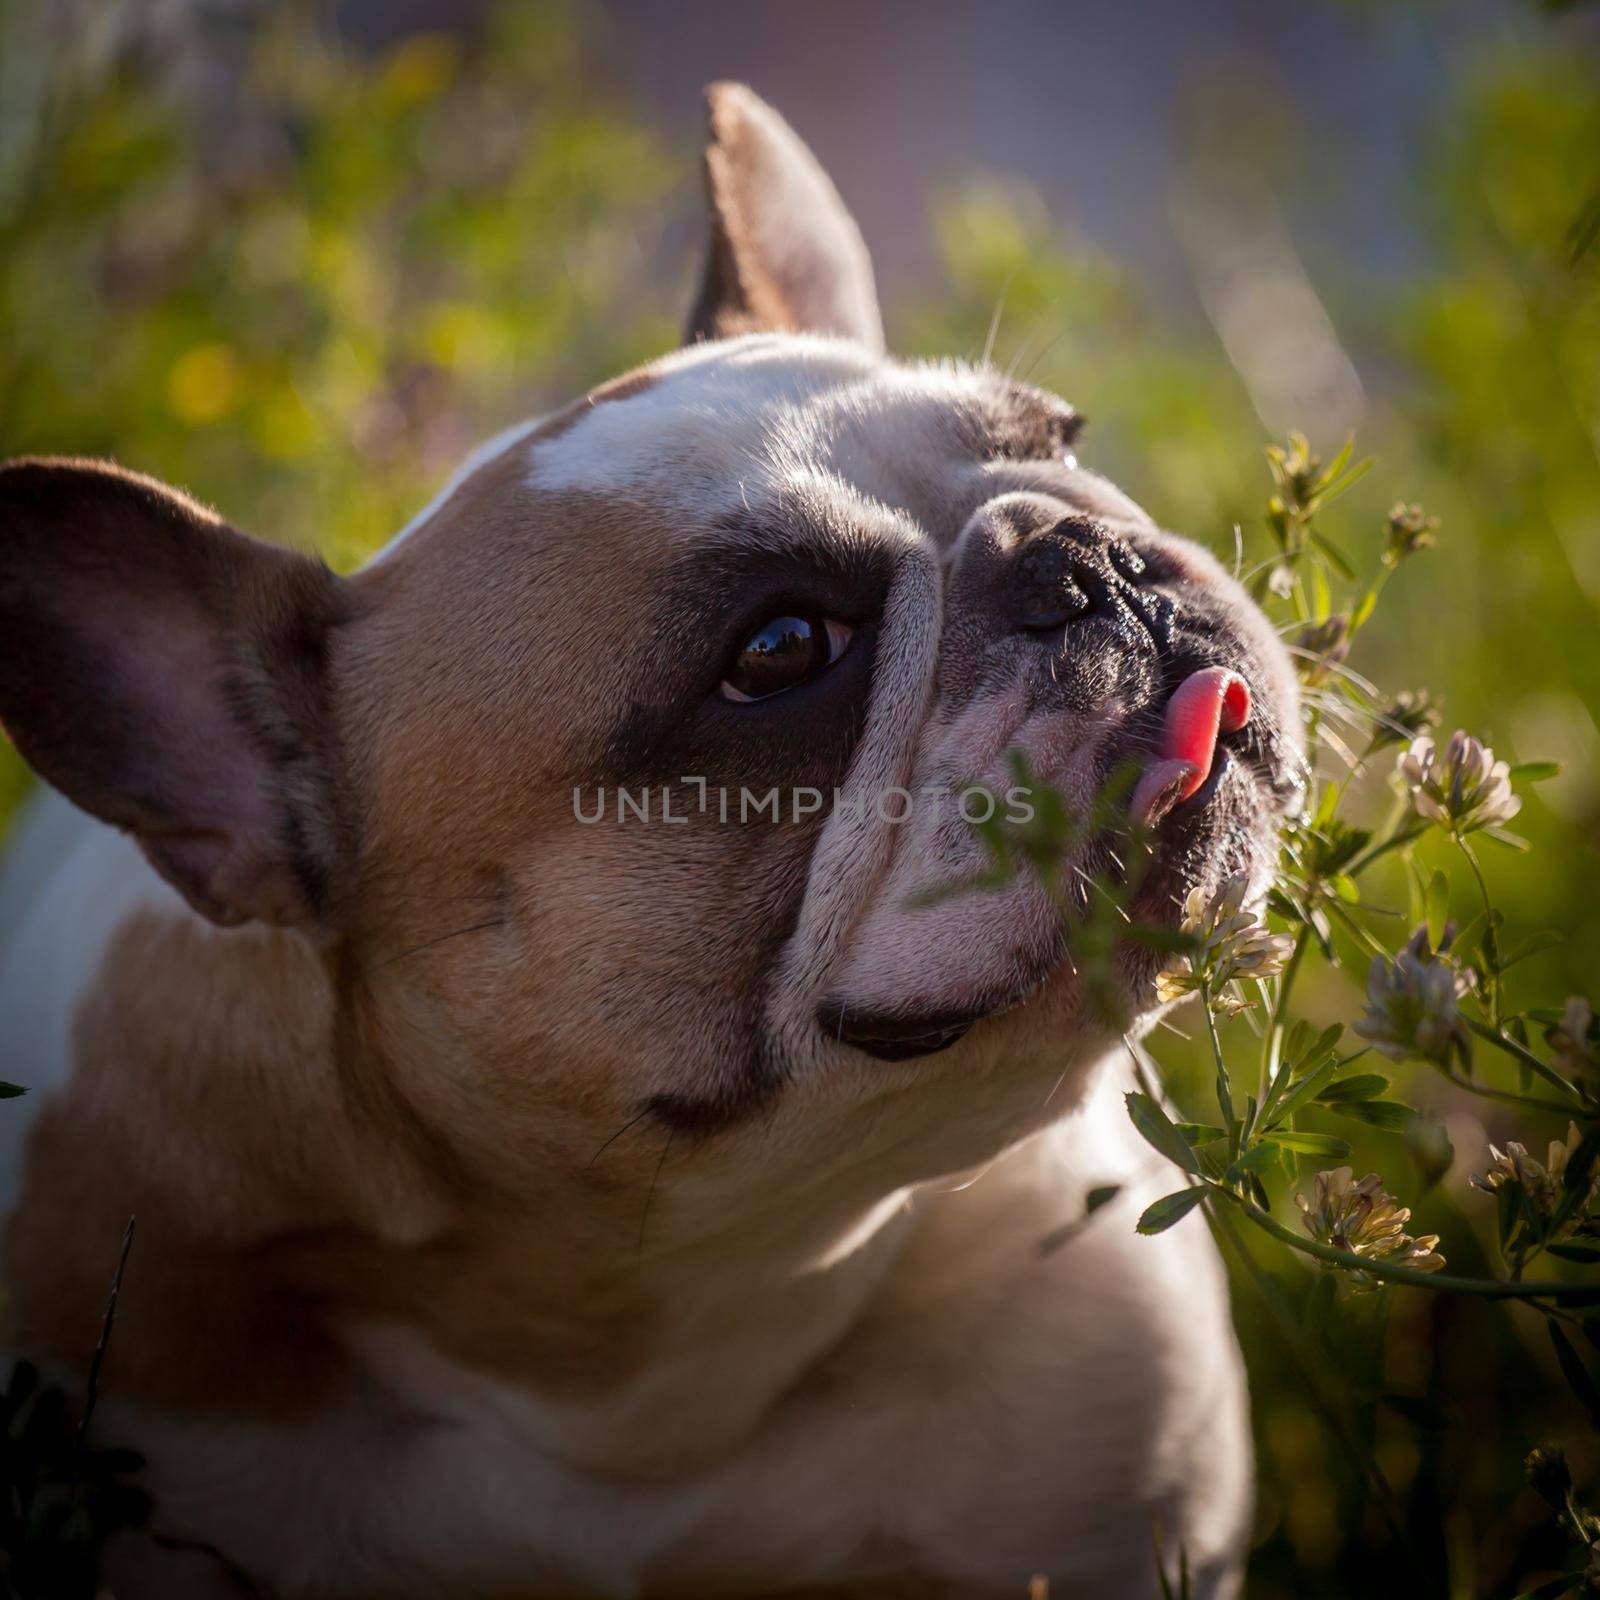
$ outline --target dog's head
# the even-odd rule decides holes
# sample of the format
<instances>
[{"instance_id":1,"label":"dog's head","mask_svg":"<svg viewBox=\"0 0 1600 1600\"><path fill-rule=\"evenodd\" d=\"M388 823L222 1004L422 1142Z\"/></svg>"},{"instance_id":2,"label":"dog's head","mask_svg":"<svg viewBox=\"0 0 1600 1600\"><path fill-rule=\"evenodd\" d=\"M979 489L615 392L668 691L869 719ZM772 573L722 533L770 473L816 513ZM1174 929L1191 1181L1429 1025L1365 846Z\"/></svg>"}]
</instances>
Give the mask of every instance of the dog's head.
<instances>
[{"instance_id":1,"label":"dog's head","mask_svg":"<svg viewBox=\"0 0 1600 1600\"><path fill-rule=\"evenodd\" d=\"M1133 909L1169 924L1188 890L1241 870L1263 881L1297 766L1295 689L1282 647L1242 590L1202 549L1165 531L1073 455L1080 420L1067 402L985 366L902 364L886 358L868 257L831 184L783 122L744 89L712 91L711 254L687 346L484 450L381 558L348 579L242 536L151 481L90 463L20 462L0 477L0 715L26 759L81 806L136 834L158 869L213 921L288 925L324 948L342 1019L335 1046L478 1169L515 1147L543 1187L579 1178L609 1135L637 1120L754 1166L789 1172L845 1134L904 1181L975 1161L1031 1125L1050 1082L1106 1049L1107 1025L1085 1005L1070 923L1036 879L943 896L988 860L969 822L993 803L1020 817L1013 752L1082 814L1130 763L1144 772L1131 798L1155 852ZM1101 827L1074 850L1068 884L1123 871L1118 833ZM1117 969L1130 1015L1153 1009L1155 955L1130 944ZM654 1165L660 1140L628 1139Z\"/></svg>"}]
</instances>

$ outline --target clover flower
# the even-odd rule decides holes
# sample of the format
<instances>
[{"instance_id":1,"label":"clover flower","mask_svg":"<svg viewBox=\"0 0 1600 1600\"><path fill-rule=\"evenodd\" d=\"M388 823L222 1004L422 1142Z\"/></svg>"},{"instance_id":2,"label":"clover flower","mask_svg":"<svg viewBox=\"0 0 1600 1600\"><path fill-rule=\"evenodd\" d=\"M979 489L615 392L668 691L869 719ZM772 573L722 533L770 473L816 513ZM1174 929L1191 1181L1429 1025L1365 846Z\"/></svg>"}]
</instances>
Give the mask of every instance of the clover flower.
<instances>
[{"instance_id":1,"label":"clover flower","mask_svg":"<svg viewBox=\"0 0 1600 1600\"><path fill-rule=\"evenodd\" d=\"M1561 1020L1546 1029L1546 1039L1554 1053L1554 1065L1571 1075L1600 1069L1600 1053L1597 1054L1595 1020L1591 1006L1586 998L1574 996L1566 1000Z\"/></svg>"},{"instance_id":2,"label":"clover flower","mask_svg":"<svg viewBox=\"0 0 1600 1600\"><path fill-rule=\"evenodd\" d=\"M1469 1175L1469 1184L1490 1194L1507 1185L1520 1186L1537 1216L1548 1222L1564 1199L1566 1168L1582 1141L1582 1135L1575 1124L1569 1124L1566 1140L1551 1140L1544 1164L1532 1157L1521 1143L1509 1140L1503 1152L1498 1146L1489 1145L1492 1161L1486 1173ZM1561 1238L1572 1232L1581 1219L1579 1213L1594 1190L1596 1179L1591 1177L1583 1205L1576 1206L1554 1237Z\"/></svg>"},{"instance_id":3,"label":"clover flower","mask_svg":"<svg viewBox=\"0 0 1600 1600\"><path fill-rule=\"evenodd\" d=\"M1306 686L1315 686L1323 682L1336 667L1345 660L1349 652L1350 625L1348 615L1332 614L1322 622L1309 625L1300 631L1295 640L1297 671Z\"/></svg>"},{"instance_id":4,"label":"clover flower","mask_svg":"<svg viewBox=\"0 0 1600 1600\"><path fill-rule=\"evenodd\" d=\"M1574 1483L1561 1445L1540 1445L1529 1452L1524 1461L1524 1470L1530 1487L1555 1510L1564 1511Z\"/></svg>"},{"instance_id":5,"label":"clover flower","mask_svg":"<svg viewBox=\"0 0 1600 1600\"><path fill-rule=\"evenodd\" d=\"M1367 978L1367 1011L1354 1024L1354 1031L1382 1054L1397 1062L1416 1058L1447 1068L1454 1058L1466 1063L1470 1057L1470 1038L1458 1003L1471 986L1469 980L1453 963L1431 949L1425 928L1419 928L1405 947L1391 960L1375 956Z\"/></svg>"},{"instance_id":6,"label":"clover flower","mask_svg":"<svg viewBox=\"0 0 1600 1600\"><path fill-rule=\"evenodd\" d=\"M1376 714L1377 727L1373 735L1369 754L1395 743L1409 743L1438 724L1441 716L1427 689L1402 691Z\"/></svg>"},{"instance_id":7,"label":"clover flower","mask_svg":"<svg viewBox=\"0 0 1600 1600\"><path fill-rule=\"evenodd\" d=\"M1295 1195L1308 1234L1319 1242L1350 1253L1424 1272L1440 1271L1447 1263L1437 1250L1438 1235L1411 1236L1404 1231L1412 1213L1384 1189L1380 1175L1371 1172L1357 1183L1349 1166L1317 1172L1314 1181L1314 1199L1308 1202L1303 1195ZM1362 1285L1375 1288L1379 1281L1358 1272L1353 1274Z\"/></svg>"},{"instance_id":8,"label":"clover flower","mask_svg":"<svg viewBox=\"0 0 1600 1600\"><path fill-rule=\"evenodd\" d=\"M1387 517L1387 537L1383 558L1386 564L1392 566L1434 544L1439 523L1438 517L1427 515L1419 504L1398 502L1390 510Z\"/></svg>"},{"instance_id":9,"label":"clover flower","mask_svg":"<svg viewBox=\"0 0 1600 1600\"><path fill-rule=\"evenodd\" d=\"M1184 965L1157 975L1157 997L1166 1002L1205 988L1216 998L1221 986L1236 979L1264 979L1281 971L1293 948L1293 938L1268 931L1255 914L1242 909L1250 882L1243 872L1232 875L1209 894L1198 885L1186 899L1180 930L1198 942L1196 948L1184 958Z\"/></svg>"},{"instance_id":10,"label":"clover flower","mask_svg":"<svg viewBox=\"0 0 1600 1600\"><path fill-rule=\"evenodd\" d=\"M1507 762L1495 760L1492 750L1459 729L1441 753L1430 736L1418 737L1398 759L1397 773L1410 792L1414 808L1421 816L1457 834L1506 823L1520 810L1521 801L1512 791Z\"/></svg>"}]
</instances>

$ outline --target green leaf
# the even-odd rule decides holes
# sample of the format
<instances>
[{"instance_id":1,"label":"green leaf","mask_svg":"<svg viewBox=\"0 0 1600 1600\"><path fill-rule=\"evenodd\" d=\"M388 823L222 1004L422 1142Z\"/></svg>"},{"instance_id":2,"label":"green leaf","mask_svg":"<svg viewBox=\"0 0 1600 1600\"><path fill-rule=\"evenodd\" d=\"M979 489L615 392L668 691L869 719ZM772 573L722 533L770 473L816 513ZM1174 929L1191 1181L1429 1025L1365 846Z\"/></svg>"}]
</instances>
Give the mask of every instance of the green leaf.
<instances>
[{"instance_id":1,"label":"green leaf","mask_svg":"<svg viewBox=\"0 0 1600 1600\"><path fill-rule=\"evenodd\" d=\"M1560 1302L1564 1307L1569 1308L1600 1306L1600 1286L1592 1289L1585 1288L1565 1289L1561 1293Z\"/></svg>"},{"instance_id":2,"label":"green leaf","mask_svg":"<svg viewBox=\"0 0 1600 1600\"><path fill-rule=\"evenodd\" d=\"M1328 1159L1343 1159L1352 1152L1349 1142L1330 1135L1307 1132L1287 1132L1275 1131L1262 1136L1267 1140L1297 1153Z\"/></svg>"},{"instance_id":3,"label":"green leaf","mask_svg":"<svg viewBox=\"0 0 1600 1600\"><path fill-rule=\"evenodd\" d=\"M1596 1429L1600 1432L1600 1391L1575 1348L1559 1325L1552 1321L1547 1323L1548 1331L1564 1376L1573 1392L1585 1407Z\"/></svg>"},{"instance_id":4,"label":"green leaf","mask_svg":"<svg viewBox=\"0 0 1600 1600\"><path fill-rule=\"evenodd\" d=\"M1130 1091L1124 1096L1130 1117L1140 1134L1160 1153L1189 1172L1196 1172L1198 1168L1193 1149L1162 1109L1150 1096L1138 1091Z\"/></svg>"},{"instance_id":5,"label":"green leaf","mask_svg":"<svg viewBox=\"0 0 1600 1600\"><path fill-rule=\"evenodd\" d=\"M1293 1075L1299 1077L1318 1070L1334 1055L1343 1032L1343 1024L1331 1024L1296 1053L1291 1053ZM1296 1032L1291 1035L1291 1041L1299 1037L1298 1024ZM1306 1025L1307 1034L1311 1028Z\"/></svg>"},{"instance_id":6,"label":"green leaf","mask_svg":"<svg viewBox=\"0 0 1600 1600\"><path fill-rule=\"evenodd\" d=\"M1088 1191L1085 1198L1085 1214L1090 1215L1115 1198L1121 1191L1121 1185L1111 1184L1093 1188Z\"/></svg>"},{"instance_id":7,"label":"green leaf","mask_svg":"<svg viewBox=\"0 0 1600 1600\"><path fill-rule=\"evenodd\" d=\"M0 1099L20 1097L29 1091L25 1086L21 1086L8 1082L0 1082Z\"/></svg>"},{"instance_id":8,"label":"green leaf","mask_svg":"<svg viewBox=\"0 0 1600 1600\"><path fill-rule=\"evenodd\" d=\"M1315 1035L1315 1031L1311 1023L1303 1019L1296 1019L1289 1029L1284 1044L1285 1058L1292 1063L1298 1062L1308 1049Z\"/></svg>"},{"instance_id":9,"label":"green leaf","mask_svg":"<svg viewBox=\"0 0 1600 1600\"><path fill-rule=\"evenodd\" d=\"M1270 1144L1262 1141L1243 1153L1227 1170L1223 1177L1226 1182L1232 1184L1242 1182L1248 1177L1259 1175L1263 1170L1278 1159L1278 1151Z\"/></svg>"},{"instance_id":10,"label":"green leaf","mask_svg":"<svg viewBox=\"0 0 1600 1600\"><path fill-rule=\"evenodd\" d=\"M1349 905L1359 904L1360 899L1360 889L1355 879L1345 872L1337 872L1327 879L1329 886L1338 897Z\"/></svg>"},{"instance_id":11,"label":"green leaf","mask_svg":"<svg viewBox=\"0 0 1600 1600\"><path fill-rule=\"evenodd\" d=\"M1590 1126L1584 1134L1577 1148L1568 1159L1563 1176L1563 1196L1549 1222L1549 1233L1557 1233L1566 1221L1588 1198L1591 1187L1591 1176L1600 1153L1600 1126Z\"/></svg>"},{"instance_id":12,"label":"green leaf","mask_svg":"<svg viewBox=\"0 0 1600 1600\"><path fill-rule=\"evenodd\" d=\"M1546 781L1559 775L1562 770L1561 764L1553 761L1533 761L1512 765L1509 770L1509 777L1513 783L1536 783Z\"/></svg>"},{"instance_id":13,"label":"green leaf","mask_svg":"<svg viewBox=\"0 0 1600 1600\"><path fill-rule=\"evenodd\" d=\"M1317 1096L1333 1077L1339 1066L1337 1059L1329 1058L1317 1069L1292 1087L1272 1112L1272 1125L1276 1126L1294 1113L1304 1103Z\"/></svg>"},{"instance_id":14,"label":"green leaf","mask_svg":"<svg viewBox=\"0 0 1600 1600\"><path fill-rule=\"evenodd\" d=\"M1335 1114L1356 1120L1386 1131L1403 1131L1409 1124L1415 1113L1411 1108L1393 1100L1376 1099L1330 1104L1327 1109Z\"/></svg>"},{"instance_id":15,"label":"green leaf","mask_svg":"<svg viewBox=\"0 0 1600 1600\"><path fill-rule=\"evenodd\" d=\"M1592 1264L1600 1262L1600 1248L1570 1243L1551 1243L1545 1246L1546 1251L1559 1259L1581 1264Z\"/></svg>"},{"instance_id":16,"label":"green leaf","mask_svg":"<svg viewBox=\"0 0 1600 1600\"><path fill-rule=\"evenodd\" d=\"M1170 1194L1152 1203L1138 1219L1137 1230L1142 1235L1158 1234L1173 1226L1204 1200L1209 1191L1206 1185L1197 1185L1187 1189Z\"/></svg>"},{"instance_id":17,"label":"green leaf","mask_svg":"<svg viewBox=\"0 0 1600 1600\"><path fill-rule=\"evenodd\" d=\"M1531 844L1527 839L1497 827L1491 826L1482 830L1483 836L1503 846L1525 854L1531 850Z\"/></svg>"},{"instance_id":18,"label":"green leaf","mask_svg":"<svg viewBox=\"0 0 1600 1600\"><path fill-rule=\"evenodd\" d=\"M1470 961L1479 943L1489 926L1489 919L1486 913L1480 911L1467 922L1457 933L1452 945L1452 954L1459 962L1466 963Z\"/></svg>"},{"instance_id":19,"label":"green leaf","mask_svg":"<svg viewBox=\"0 0 1600 1600\"><path fill-rule=\"evenodd\" d=\"M1382 1095L1389 1086L1390 1080L1382 1074L1372 1073L1362 1073L1332 1082L1318 1094L1317 1099L1324 1104L1339 1102L1372 1100Z\"/></svg>"},{"instance_id":20,"label":"green leaf","mask_svg":"<svg viewBox=\"0 0 1600 1600\"><path fill-rule=\"evenodd\" d=\"M1590 1175L1600 1151L1600 1126L1591 1126L1582 1137L1578 1149L1570 1155L1563 1174L1564 1188L1567 1194L1587 1195Z\"/></svg>"},{"instance_id":21,"label":"green leaf","mask_svg":"<svg viewBox=\"0 0 1600 1600\"><path fill-rule=\"evenodd\" d=\"M1220 1126L1190 1122L1179 1122L1174 1125L1191 1146L1198 1148L1224 1139L1228 1136L1226 1130Z\"/></svg>"},{"instance_id":22,"label":"green leaf","mask_svg":"<svg viewBox=\"0 0 1600 1600\"><path fill-rule=\"evenodd\" d=\"M1503 956L1501 963L1502 971L1558 945L1563 942L1563 937L1558 931L1546 929L1531 934Z\"/></svg>"},{"instance_id":23,"label":"green leaf","mask_svg":"<svg viewBox=\"0 0 1600 1600\"><path fill-rule=\"evenodd\" d=\"M1330 540L1313 528L1310 532L1311 539L1339 574L1347 581L1356 581L1356 572L1348 557Z\"/></svg>"}]
</instances>

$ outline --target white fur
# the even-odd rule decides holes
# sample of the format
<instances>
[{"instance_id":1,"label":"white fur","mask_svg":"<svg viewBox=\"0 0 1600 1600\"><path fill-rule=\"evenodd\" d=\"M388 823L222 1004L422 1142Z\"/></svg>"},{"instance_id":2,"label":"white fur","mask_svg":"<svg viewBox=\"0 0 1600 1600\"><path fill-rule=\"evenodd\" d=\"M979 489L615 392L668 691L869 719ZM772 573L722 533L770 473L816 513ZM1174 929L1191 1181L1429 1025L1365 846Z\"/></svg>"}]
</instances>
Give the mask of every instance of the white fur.
<instances>
[{"instance_id":1,"label":"white fur","mask_svg":"<svg viewBox=\"0 0 1600 1600\"><path fill-rule=\"evenodd\" d=\"M771 1406L758 1431L707 1468L667 1476L593 1474L551 1447L549 1406L440 1357L414 1333L376 1325L350 1331L353 1343L412 1420L399 1426L359 1404L324 1417L315 1431L178 1424L107 1408L107 1424L140 1439L175 1523L208 1527L247 1569L288 1585L364 1588L381 1572L398 1595L445 1595L516 1581L535 1591L635 1597L649 1589L716 1593L781 1572L795 1591L903 1568L940 1573L960 1595L1016 1598L1032 1569L1058 1574L1051 1595L1099 1600L1154 1594L1153 1524L1170 1550L1184 1546L1206 1600L1235 1592L1226 1571L1247 1523L1249 1444L1237 1347L1226 1337L1226 1284L1197 1216L1153 1241L1133 1235L1133 1217L1180 1178L1130 1133L1111 1076L1082 1110L953 1193L929 1185L909 1200L916 1231L897 1230L886 1278L882 1258L842 1257L828 1271L872 1284L874 1302L849 1335ZM1125 1191L1065 1244L1043 1248L1055 1226L1080 1217L1086 1187L1121 1180ZM726 1374L718 1352L685 1380L708 1405ZM904 1199L870 1221L905 1216Z\"/></svg>"},{"instance_id":2,"label":"white fur","mask_svg":"<svg viewBox=\"0 0 1600 1600\"><path fill-rule=\"evenodd\" d=\"M691 533L701 533L711 517L742 504L755 512L767 499L803 491L805 477L830 469L842 481L871 494L870 460L849 446L867 421L877 429L875 454L894 454L894 431L931 445L926 429L940 409L976 392L978 375L952 364L908 366L888 363L851 341L804 335L754 335L724 342L692 346L652 366L653 383L636 393L600 403L557 436L532 447L528 486L544 492L576 491L611 497L643 496L689 515Z\"/></svg>"}]
</instances>

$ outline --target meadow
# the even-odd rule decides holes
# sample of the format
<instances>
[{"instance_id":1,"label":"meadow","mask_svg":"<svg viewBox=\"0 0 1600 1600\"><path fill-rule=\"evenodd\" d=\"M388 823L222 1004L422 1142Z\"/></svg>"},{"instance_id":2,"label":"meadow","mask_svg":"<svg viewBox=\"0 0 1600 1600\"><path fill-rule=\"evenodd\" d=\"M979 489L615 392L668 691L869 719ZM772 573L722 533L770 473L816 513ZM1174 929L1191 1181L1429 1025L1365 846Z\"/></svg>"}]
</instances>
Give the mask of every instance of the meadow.
<instances>
[{"instance_id":1,"label":"meadow","mask_svg":"<svg viewBox=\"0 0 1600 1600\"><path fill-rule=\"evenodd\" d=\"M1600 1488L1600 1359L1582 1304L1352 1282L1228 1210L1246 1201L1308 1239L1296 1193L1317 1205L1318 1171L1372 1172L1412 1213L1410 1234L1437 1237L1451 1276L1584 1283L1600 1254L1586 1247L1589 1178L1560 1189L1541 1212L1526 1168L1490 1189L1520 1190L1533 1219L1508 1217L1504 1193L1485 1193L1499 1148L1519 1140L1543 1165L1547 1142L1600 1126L1593 1041L1562 1043L1569 996L1600 1001L1600 71L1567 11L1508 5L1500 44L1449 63L1449 91L1404 177L1426 248L1406 271L1375 274L1316 233L1338 164L1303 136L1292 92L1197 93L1174 216L1206 315L1162 292L1046 211L1038 196L1005 170L953 180L932 202L942 283L883 286L892 347L905 355L983 357L1070 398L1090 420L1080 452L1168 525L1196 537L1257 582L1303 652L1323 796L1337 785L1338 817L1374 831L1342 863L1332 802L1299 839L1300 890L1275 901L1269 928L1306 949L1289 1013L1282 967L1220 975L1206 997L1239 994L1252 1008L1218 1020L1216 1052L1198 1005L1149 1041L1157 1069L1193 1128L1211 1127L1217 1060L1248 1061L1251 1085L1265 1045L1287 1088L1322 1065L1313 1047L1333 1026L1345 1076L1389 1081L1340 1105L1339 1093L1304 1097L1269 1169L1232 1170L1248 1136L1197 1175L1232 1191L1221 1212L1252 1381L1261 1485L1249 1594L1305 1600L1365 1594L1512 1597L1577 1592ZM492 12L481 28L406 36L373 54L347 41L314 8L294 5L184 23L176 35L131 26L61 37L40 7L0 3L0 453L101 454L182 485L243 528L320 553L346 570L407 521L475 440L671 346L695 267L670 224L694 210L694 152L607 96L582 8L517 4ZM1490 905L1500 912L1455 959L1477 969L1460 1009L1567 1079L1567 1098L1513 1051L1476 1036L1470 1066L1451 1046L1353 1054L1372 1045L1366 991L1374 946L1391 956L1423 924L1437 950ZM1432 724L1442 758L1456 728L1521 769L1516 814L1432 829L1396 759ZM28 785L19 761L0 747L0 820ZM1571 1500L1536 1447L1562 1446L1573 1480ZM1292 241L1319 237L1312 267Z\"/></svg>"}]
</instances>

